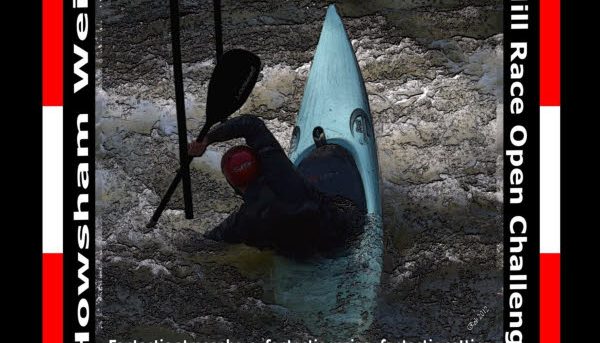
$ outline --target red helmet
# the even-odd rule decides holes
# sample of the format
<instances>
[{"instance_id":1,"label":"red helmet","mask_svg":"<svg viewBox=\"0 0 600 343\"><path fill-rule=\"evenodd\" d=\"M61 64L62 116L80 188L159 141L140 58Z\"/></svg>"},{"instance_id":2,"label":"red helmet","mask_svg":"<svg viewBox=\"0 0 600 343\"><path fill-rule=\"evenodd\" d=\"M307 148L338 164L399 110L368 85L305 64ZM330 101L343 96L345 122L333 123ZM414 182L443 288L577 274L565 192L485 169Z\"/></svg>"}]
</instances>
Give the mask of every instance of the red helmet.
<instances>
[{"instance_id":1,"label":"red helmet","mask_svg":"<svg viewBox=\"0 0 600 343\"><path fill-rule=\"evenodd\" d=\"M250 147L242 145L243 146L236 146L228 150L223 156L221 162L221 167L222 171L230 185L234 187L245 187L257 178L259 174L259 162L256 153Z\"/></svg>"}]
</instances>

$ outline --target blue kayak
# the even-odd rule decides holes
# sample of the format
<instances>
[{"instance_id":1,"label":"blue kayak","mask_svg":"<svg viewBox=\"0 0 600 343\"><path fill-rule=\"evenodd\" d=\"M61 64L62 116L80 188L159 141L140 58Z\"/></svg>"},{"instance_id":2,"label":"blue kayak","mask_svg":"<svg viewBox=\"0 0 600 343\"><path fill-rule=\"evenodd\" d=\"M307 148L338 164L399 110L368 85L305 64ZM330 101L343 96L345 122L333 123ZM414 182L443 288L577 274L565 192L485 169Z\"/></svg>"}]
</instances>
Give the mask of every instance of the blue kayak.
<instances>
[{"instance_id":1,"label":"blue kayak","mask_svg":"<svg viewBox=\"0 0 600 343\"><path fill-rule=\"evenodd\" d=\"M377 291L380 283L383 249L382 235L380 179L376 145L368 99L362 75L346 31L333 4L328 9L305 88L300 109L292 136L290 158L301 173L324 193L340 194L353 200L368 213L366 227L359 241L342 256L301 261L277 257L273 271L272 286L275 302L285 307L301 319L313 334L320 337L347 339L361 335L372 323Z\"/></svg>"}]
</instances>

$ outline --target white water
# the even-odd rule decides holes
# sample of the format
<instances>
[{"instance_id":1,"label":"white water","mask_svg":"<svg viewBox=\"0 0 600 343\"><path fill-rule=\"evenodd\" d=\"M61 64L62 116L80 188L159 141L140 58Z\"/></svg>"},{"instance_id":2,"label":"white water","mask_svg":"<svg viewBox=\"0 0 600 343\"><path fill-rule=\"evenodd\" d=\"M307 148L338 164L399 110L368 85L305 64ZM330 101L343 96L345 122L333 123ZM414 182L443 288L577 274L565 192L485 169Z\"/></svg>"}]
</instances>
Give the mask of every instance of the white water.
<instances>
[{"instance_id":1,"label":"white water","mask_svg":"<svg viewBox=\"0 0 600 343\"><path fill-rule=\"evenodd\" d=\"M326 339L341 339L362 334L372 324L377 293L381 278L383 246L381 218L374 216L369 216L363 233L356 247L344 256L333 258L321 258L303 262L299 262L277 255L270 283L267 287L272 288L275 303L286 307L300 317L313 334Z\"/></svg>"}]
</instances>

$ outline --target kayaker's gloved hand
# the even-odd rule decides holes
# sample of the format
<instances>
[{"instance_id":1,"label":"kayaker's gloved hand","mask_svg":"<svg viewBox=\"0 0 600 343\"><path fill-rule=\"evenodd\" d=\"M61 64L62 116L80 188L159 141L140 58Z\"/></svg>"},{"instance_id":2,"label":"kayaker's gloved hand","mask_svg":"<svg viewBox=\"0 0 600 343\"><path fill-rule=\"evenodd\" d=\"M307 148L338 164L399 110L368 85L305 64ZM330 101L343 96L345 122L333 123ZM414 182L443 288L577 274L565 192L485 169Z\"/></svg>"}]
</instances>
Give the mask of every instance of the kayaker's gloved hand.
<instances>
[{"instance_id":1,"label":"kayaker's gloved hand","mask_svg":"<svg viewBox=\"0 0 600 343\"><path fill-rule=\"evenodd\" d=\"M188 155L194 157L199 157L203 155L208 145L208 141L205 137L202 142L193 141L193 142L188 145Z\"/></svg>"}]
</instances>

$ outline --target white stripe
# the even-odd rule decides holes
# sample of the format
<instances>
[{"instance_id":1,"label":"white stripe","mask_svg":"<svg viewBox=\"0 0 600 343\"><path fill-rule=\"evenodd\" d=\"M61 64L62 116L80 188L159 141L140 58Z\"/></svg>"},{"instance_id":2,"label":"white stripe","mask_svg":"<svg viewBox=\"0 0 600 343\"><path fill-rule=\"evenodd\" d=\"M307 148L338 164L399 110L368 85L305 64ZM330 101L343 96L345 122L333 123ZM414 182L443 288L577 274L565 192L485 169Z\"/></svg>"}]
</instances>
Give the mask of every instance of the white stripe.
<instances>
[{"instance_id":1,"label":"white stripe","mask_svg":"<svg viewBox=\"0 0 600 343\"><path fill-rule=\"evenodd\" d=\"M540 109L540 253L560 253L560 221L561 219L560 208L560 106L541 106Z\"/></svg>"},{"instance_id":2,"label":"white stripe","mask_svg":"<svg viewBox=\"0 0 600 343\"><path fill-rule=\"evenodd\" d=\"M63 253L63 106L44 106L42 112L43 122L42 140L43 144L42 149L43 168L42 193L43 200L42 205L43 216L42 229L42 247L43 253Z\"/></svg>"},{"instance_id":3,"label":"white stripe","mask_svg":"<svg viewBox=\"0 0 600 343\"><path fill-rule=\"evenodd\" d=\"M514 21L524 21L528 20L528 14L514 14L512 15L511 16L511 20Z\"/></svg>"},{"instance_id":4,"label":"white stripe","mask_svg":"<svg viewBox=\"0 0 600 343\"><path fill-rule=\"evenodd\" d=\"M515 30L519 29L518 30L528 29L528 24L526 23L512 23L511 25L511 29Z\"/></svg>"}]
</instances>

